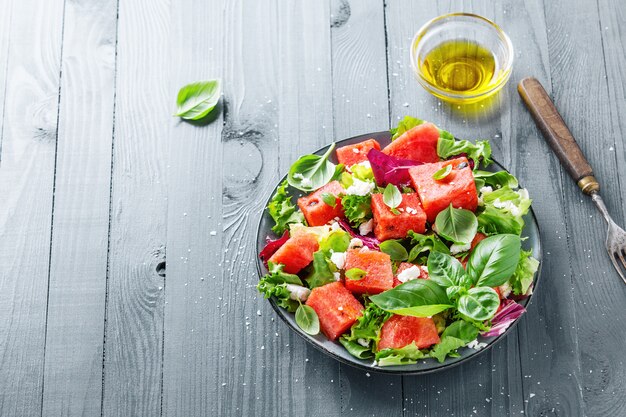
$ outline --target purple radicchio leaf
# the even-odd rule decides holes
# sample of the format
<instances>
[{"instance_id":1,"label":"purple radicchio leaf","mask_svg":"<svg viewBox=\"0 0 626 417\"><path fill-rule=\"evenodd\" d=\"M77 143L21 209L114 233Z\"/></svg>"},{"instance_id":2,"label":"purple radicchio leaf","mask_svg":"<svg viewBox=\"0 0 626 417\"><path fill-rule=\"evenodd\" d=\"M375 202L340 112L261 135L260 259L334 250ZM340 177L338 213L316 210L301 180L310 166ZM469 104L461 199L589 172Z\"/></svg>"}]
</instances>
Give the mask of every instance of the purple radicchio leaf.
<instances>
[{"instance_id":1,"label":"purple radicchio leaf","mask_svg":"<svg viewBox=\"0 0 626 417\"><path fill-rule=\"evenodd\" d=\"M259 254L259 258L263 261L264 264L267 268L267 262L270 257L288 240L290 236L289 234L289 230L285 230L284 234L280 238L276 239L270 239L268 235L266 238L266 243L265 247L261 250Z\"/></svg>"},{"instance_id":2,"label":"purple radicchio leaf","mask_svg":"<svg viewBox=\"0 0 626 417\"><path fill-rule=\"evenodd\" d=\"M512 300L507 299L502 301L501 308L494 317L491 322L493 327L489 330L480 334L485 337L498 336L502 335L510 325L527 310L521 305Z\"/></svg>"},{"instance_id":3,"label":"purple radicchio leaf","mask_svg":"<svg viewBox=\"0 0 626 417\"><path fill-rule=\"evenodd\" d=\"M338 219L337 221L342 228L347 232L354 238L360 239L367 248L374 250L379 250L379 244L380 244L379 240L374 237L363 236L355 232L346 221L342 219Z\"/></svg>"},{"instance_id":4,"label":"purple radicchio leaf","mask_svg":"<svg viewBox=\"0 0 626 417\"><path fill-rule=\"evenodd\" d=\"M370 163L376 182L379 186L383 187L390 183L399 186L409 184L410 180L408 169L414 166L422 165L421 162L397 158L387 155L376 149L372 149L368 152L367 157Z\"/></svg>"}]
</instances>

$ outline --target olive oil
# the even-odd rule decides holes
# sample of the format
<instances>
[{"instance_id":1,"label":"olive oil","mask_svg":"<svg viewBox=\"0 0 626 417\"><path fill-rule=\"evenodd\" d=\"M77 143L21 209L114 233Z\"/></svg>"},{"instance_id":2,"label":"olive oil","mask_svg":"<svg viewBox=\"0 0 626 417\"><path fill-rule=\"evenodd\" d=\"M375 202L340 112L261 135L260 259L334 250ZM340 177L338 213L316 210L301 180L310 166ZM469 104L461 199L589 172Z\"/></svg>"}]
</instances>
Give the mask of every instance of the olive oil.
<instances>
[{"instance_id":1,"label":"olive oil","mask_svg":"<svg viewBox=\"0 0 626 417\"><path fill-rule=\"evenodd\" d=\"M422 76L430 83L441 90L455 94L472 96L484 93L493 87L492 81L496 72L496 61L492 52L477 43L467 40L444 41L427 53L420 66Z\"/></svg>"}]
</instances>

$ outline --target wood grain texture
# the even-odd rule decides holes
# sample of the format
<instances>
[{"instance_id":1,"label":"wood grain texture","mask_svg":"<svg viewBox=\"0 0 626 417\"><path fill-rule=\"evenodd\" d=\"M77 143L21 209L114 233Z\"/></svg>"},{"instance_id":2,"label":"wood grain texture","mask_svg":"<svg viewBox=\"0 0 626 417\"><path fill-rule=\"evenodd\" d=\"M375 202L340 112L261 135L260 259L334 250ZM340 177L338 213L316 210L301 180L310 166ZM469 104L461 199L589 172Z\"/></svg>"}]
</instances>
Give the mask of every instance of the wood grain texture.
<instances>
[{"instance_id":1,"label":"wood grain texture","mask_svg":"<svg viewBox=\"0 0 626 417\"><path fill-rule=\"evenodd\" d=\"M4 99L5 106L2 116L2 152L0 164L0 190L2 197L0 208L0 318L0 416L37 416L41 414L41 406L44 360L49 261L54 179L63 16L63 1L53 1L40 4L35 1L14 1L5 9L11 13L9 27L0 29L4 42L1 47L4 82L6 87ZM7 30L9 38L7 51L6 36Z\"/></svg>"},{"instance_id":2,"label":"wood grain texture","mask_svg":"<svg viewBox=\"0 0 626 417\"><path fill-rule=\"evenodd\" d=\"M224 108L221 104L204 120L198 123L185 122L177 118L170 118L167 160L168 203L167 208L167 267L166 271L163 376L163 416L200 416L221 415L218 411L224 391L218 396L220 371L228 371L220 364L232 364L231 351L220 349L220 340L237 337L232 328L224 327L224 314L230 307L220 305L230 299L222 293L223 270L231 267L230 256L238 251L239 243L222 239L222 134ZM205 2L185 1L171 9L171 24L176 30L171 33L169 57L171 61L168 94L168 103L173 103L179 87L194 81L224 77L225 4L220 1ZM248 154L238 155L249 166L251 162ZM204 27L204 36L196 36L199 27ZM224 81L230 89L232 79ZM246 358L241 354L240 361L245 364Z\"/></svg>"},{"instance_id":3,"label":"wood grain texture","mask_svg":"<svg viewBox=\"0 0 626 417\"><path fill-rule=\"evenodd\" d=\"M59 135L58 134L53 226L46 342L42 415L63 415L70 416L99 415L102 401L102 364L106 284L112 137L117 7L116 1L92 3L68 3L65 8L65 24L62 69Z\"/></svg>"},{"instance_id":4,"label":"wood grain texture","mask_svg":"<svg viewBox=\"0 0 626 417\"><path fill-rule=\"evenodd\" d=\"M169 80L170 2L123 0L119 2L119 9L114 138L113 148L107 305L105 322L103 416L158 416L161 412L164 280L157 272L160 263L165 261L165 251L167 219L167 155L170 137L168 132L175 103L168 87Z\"/></svg>"},{"instance_id":5,"label":"wood grain texture","mask_svg":"<svg viewBox=\"0 0 626 417\"><path fill-rule=\"evenodd\" d=\"M338 140L364 133L388 129L387 61L386 56L384 7L381 1L350 1L343 0L331 2L331 28L334 138ZM396 416L402 413L402 377L365 372L346 365L340 365L340 374L341 414L359 416L365 415L388 416ZM339 415L340 410L333 410L333 415Z\"/></svg>"}]
</instances>

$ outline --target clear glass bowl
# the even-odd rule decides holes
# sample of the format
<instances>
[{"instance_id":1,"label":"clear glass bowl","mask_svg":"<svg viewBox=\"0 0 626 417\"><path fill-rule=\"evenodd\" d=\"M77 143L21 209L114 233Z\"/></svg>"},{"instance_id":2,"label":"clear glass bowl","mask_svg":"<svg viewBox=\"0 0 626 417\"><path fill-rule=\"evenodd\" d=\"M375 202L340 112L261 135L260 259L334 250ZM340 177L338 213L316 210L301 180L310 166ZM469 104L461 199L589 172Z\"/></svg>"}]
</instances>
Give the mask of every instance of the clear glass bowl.
<instances>
[{"instance_id":1,"label":"clear glass bowl","mask_svg":"<svg viewBox=\"0 0 626 417\"><path fill-rule=\"evenodd\" d=\"M411 65L418 81L425 89L435 96L445 101L462 104L473 103L494 95L504 86L510 77L514 58L513 46L509 38L501 28L490 20L474 14L464 13L454 13L437 17L428 22L418 31L413 39L411 47ZM422 64L427 55L435 48L443 43L451 41L468 41L478 44L492 53L495 61L495 68L493 76L489 83L479 90L475 91L457 91L445 90L432 83L422 71Z\"/></svg>"}]
</instances>

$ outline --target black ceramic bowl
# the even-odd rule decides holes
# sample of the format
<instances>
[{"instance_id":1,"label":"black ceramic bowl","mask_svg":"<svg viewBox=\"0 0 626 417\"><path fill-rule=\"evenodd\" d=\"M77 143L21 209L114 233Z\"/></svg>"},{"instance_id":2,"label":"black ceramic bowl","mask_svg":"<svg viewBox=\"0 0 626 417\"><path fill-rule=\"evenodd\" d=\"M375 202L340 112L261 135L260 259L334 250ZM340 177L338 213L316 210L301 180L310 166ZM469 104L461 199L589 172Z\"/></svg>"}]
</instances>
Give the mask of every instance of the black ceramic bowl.
<instances>
[{"instance_id":1,"label":"black ceramic bowl","mask_svg":"<svg viewBox=\"0 0 626 417\"><path fill-rule=\"evenodd\" d=\"M277 306L273 299L268 300L280 318L295 332L319 350L343 363L372 372L377 372L393 374L421 374L439 371L450 368L474 357L485 351L507 335L515 325L519 319L514 322L502 335L494 337L478 337L478 341L488 344L485 348L478 350L464 347L458 350L460 356L456 358L448 358L442 363L430 358L419 361L415 364L409 365L382 367L375 365L373 359L361 360L354 357L340 344L329 340L321 333L315 336L311 336L303 332L296 324L294 315ZM535 275L533 292L537 291L541 270L542 252L539 228L532 208L525 217L525 225L522 236L528 238L522 242L525 250L532 248L534 257L540 262L539 269ZM260 219L257 235L257 254L266 245L266 236L276 237L271 230L274 222L265 209ZM375 138L383 147L390 143L390 135L388 131L365 134L335 142L338 147L360 142L369 138ZM261 260L257 258L257 268L260 278L267 272ZM486 169L491 172L506 169L496 162ZM532 298L532 295L518 302L527 308ZM295 198L300 197L303 193L296 189L290 188L290 191ZM328 145L314 153L321 155L327 150ZM337 163L334 153L330 158L333 162ZM287 177L283 177L277 185L278 185Z\"/></svg>"}]
</instances>

